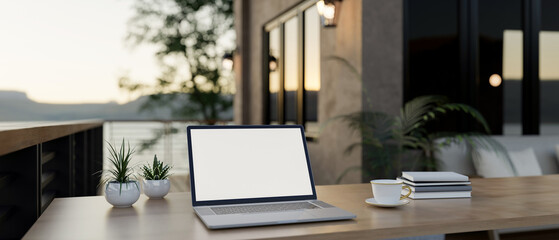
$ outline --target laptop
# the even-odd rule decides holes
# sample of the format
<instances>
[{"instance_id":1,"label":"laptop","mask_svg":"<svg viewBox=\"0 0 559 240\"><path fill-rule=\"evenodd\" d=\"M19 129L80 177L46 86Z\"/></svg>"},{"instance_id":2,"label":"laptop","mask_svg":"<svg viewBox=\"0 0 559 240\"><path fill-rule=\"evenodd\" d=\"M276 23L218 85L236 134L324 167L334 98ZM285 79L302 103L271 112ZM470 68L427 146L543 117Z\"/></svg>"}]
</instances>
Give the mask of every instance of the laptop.
<instances>
[{"instance_id":1,"label":"laptop","mask_svg":"<svg viewBox=\"0 0 559 240\"><path fill-rule=\"evenodd\" d=\"M303 127L299 126L187 126L187 132L192 201L195 212L209 229L216 229L257 226L322 221L353 219L355 215L317 199Z\"/></svg>"}]
</instances>

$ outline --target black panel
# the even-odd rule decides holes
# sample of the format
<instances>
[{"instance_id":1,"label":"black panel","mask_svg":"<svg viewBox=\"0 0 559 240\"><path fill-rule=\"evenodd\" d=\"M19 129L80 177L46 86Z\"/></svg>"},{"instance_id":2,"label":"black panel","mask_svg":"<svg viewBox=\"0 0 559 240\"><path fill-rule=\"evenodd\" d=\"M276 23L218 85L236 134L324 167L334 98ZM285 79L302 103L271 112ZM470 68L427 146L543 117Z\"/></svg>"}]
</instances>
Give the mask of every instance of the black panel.
<instances>
[{"instance_id":1,"label":"black panel","mask_svg":"<svg viewBox=\"0 0 559 240\"><path fill-rule=\"evenodd\" d=\"M407 72L405 77L404 98L406 102L420 96L429 95L439 95L446 96L450 101L469 104L473 102L471 95L475 75L466 75L475 70L474 65L475 55L469 56L470 53L475 54L476 45L468 35L472 30L469 20L470 16L469 6L462 1L454 0L409 0L405 8L406 18L404 27L408 32L405 36L409 43L405 48L408 55L405 59L407 64L404 68ZM451 113L439 122L432 124L427 128L443 131L462 131L471 130L475 125L459 114Z\"/></svg>"},{"instance_id":2,"label":"black panel","mask_svg":"<svg viewBox=\"0 0 559 240\"><path fill-rule=\"evenodd\" d=\"M540 135L559 135L559 113L558 109L559 103L559 77L556 70L559 63L559 60L551 57L542 57L542 61L550 61L539 63L543 65L540 70L540 98L541 107L540 124ZM558 15L559 5L559 1L555 0L541 0L541 30L545 32L541 35L544 39L540 40L545 43L539 46L539 52L542 54L551 54L551 56L555 56L559 55L556 48L552 47L559 45L559 42L556 37L559 33L559 19Z\"/></svg>"},{"instance_id":3,"label":"black panel","mask_svg":"<svg viewBox=\"0 0 559 240\"><path fill-rule=\"evenodd\" d=\"M100 178L99 174L93 175L102 169L102 141L103 127L99 127L45 142L1 156L0 157L0 239L20 239L56 197L66 197L96 195Z\"/></svg>"},{"instance_id":4,"label":"black panel","mask_svg":"<svg viewBox=\"0 0 559 240\"><path fill-rule=\"evenodd\" d=\"M469 104L479 109L488 121L493 134L539 134L540 124L547 124L550 130L559 119L559 115L555 109L559 100L555 98L553 89L559 79L540 79L540 52L549 50L540 49L540 29L547 31L559 31L559 21L556 13L559 8L559 1L545 0L409 0L404 2L404 102L419 96L436 94L447 96L451 101ZM480 130L472 122L457 116L452 116L436 126L437 130ZM490 85L489 78L494 75L501 79L501 84ZM515 60L518 66L510 67L505 62ZM510 69L519 70L511 73Z\"/></svg>"},{"instance_id":5,"label":"black panel","mask_svg":"<svg viewBox=\"0 0 559 240\"><path fill-rule=\"evenodd\" d=\"M523 69L524 77L522 85L522 94L523 98L522 105L522 132L524 135L535 134L539 134L540 113L539 86L539 47L540 21L541 12L539 0L523 0L523 27L524 31L523 40Z\"/></svg>"},{"instance_id":6,"label":"black panel","mask_svg":"<svg viewBox=\"0 0 559 240\"><path fill-rule=\"evenodd\" d=\"M458 6L456 0L418 0L414 1L409 1L409 13L408 11L409 32L408 36L409 40L409 85L405 94L405 101L408 101L416 97L424 95L435 94L449 96L452 100L459 98L460 93L459 74L458 20Z\"/></svg>"},{"instance_id":7,"label":"black panel","mask_svg":"<svg viewBox=\"0 0 559 240\"><path fill-rule=\"evenodd\" d=\"M9 184L0 189L0 214L4 221L0 222L0 239L20 239L36 220L40 214L40 172L39 149L38 145L36 145L0 157L0 169L7 170L13 177Z\"/></svg>"},{"instance_id":8,"label":"black panel","mask_svg":"<svg viewBox=\"0 0 559 240\"><path fill-rule=\"evenodd\" d=\"M521 105L520 78L510 79L506 79L507 75L504 75L503 68L503 48L505 31L521 31L522 27L522 4L521 0L492 0L490 1L479 1L479 60L478 109L486 118L491 128L493 134L503 134L503 122L514 128L519 128L514 132L519 132L520 127ZM497 74L502 79L502 83L498 86L490 86L489 79L493 74ZM507 41L514 41L510 37Z\"/></svg>"}]
</instances>

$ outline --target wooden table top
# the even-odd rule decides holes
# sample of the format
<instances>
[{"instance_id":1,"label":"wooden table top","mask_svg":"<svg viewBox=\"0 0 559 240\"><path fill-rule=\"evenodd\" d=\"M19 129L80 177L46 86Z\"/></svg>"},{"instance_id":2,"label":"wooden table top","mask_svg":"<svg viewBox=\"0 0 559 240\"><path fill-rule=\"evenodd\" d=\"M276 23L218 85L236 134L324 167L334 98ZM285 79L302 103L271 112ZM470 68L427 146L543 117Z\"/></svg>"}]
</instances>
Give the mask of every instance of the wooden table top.
<instances>
[{"instance_id":1,"label":"wooden table top","mask_svg":"<svg viewBox=\"0 0 559 240\"><path fill-rule=\"evenodd\" d=\"M149 200L144 195L130 208L120 209L111 207L102 196L55 199L49 207L27 233L23 239L129 239L287 239L378 239L448 233L476 231L515 227L554 224L559 223L559 193L557 185L559 175L545 175L547 176L483 179L472 179L473 191L470 199L411 200L410 204L394 208L378 208L364 203L365 199L372 197L370 184L318 186L317 191L319 199L356 214L358 218L351 220L217 230L208 230L195 214L191 206L190 193L170 193L164 200Z\"/></svg>"},{"instance_id":2,"label":"wooden table top","mask_svg":"<svg viewBox=\"0 0 559 240\"><path fill-rule=\"evenodd\" d=\"M34 145L68 135L103 125L103 120L78 120L74 121L52 121L30 122L0 122L0 137L3 141L0 145L0 155L2 155L16 151Z\"/></svg>"}]
</instances>

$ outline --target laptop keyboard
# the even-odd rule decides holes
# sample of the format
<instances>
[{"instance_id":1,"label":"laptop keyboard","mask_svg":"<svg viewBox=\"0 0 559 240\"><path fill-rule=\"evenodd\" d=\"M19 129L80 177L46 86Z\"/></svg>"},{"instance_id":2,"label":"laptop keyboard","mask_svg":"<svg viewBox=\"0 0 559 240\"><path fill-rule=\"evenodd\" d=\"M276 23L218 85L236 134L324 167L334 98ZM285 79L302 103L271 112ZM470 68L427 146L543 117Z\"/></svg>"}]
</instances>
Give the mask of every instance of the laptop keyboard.
<instances>
[{"instance_id":1,"label":"laptop keyboard","mask_svg":"<svg viewBox=\"0 0 559 240\"><path fill-rule=\"evenodd\" d=\"M311 209L320 208L308 202L296 202L294 203L288 203L268 204L246 205L241 206L219 207L212 207L211 209L218 215L232 214L251 213L279 212L288 211L302 210L307 209Z\"/></svg>"}]
</instances>

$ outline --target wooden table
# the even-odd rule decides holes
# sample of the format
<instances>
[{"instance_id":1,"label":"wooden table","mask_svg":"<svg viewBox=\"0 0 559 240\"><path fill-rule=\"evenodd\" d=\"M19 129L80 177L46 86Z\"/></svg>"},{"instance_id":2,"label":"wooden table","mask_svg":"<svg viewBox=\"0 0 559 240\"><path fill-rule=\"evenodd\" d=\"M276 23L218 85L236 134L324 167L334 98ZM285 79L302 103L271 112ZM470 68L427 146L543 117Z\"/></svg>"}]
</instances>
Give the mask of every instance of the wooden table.
<instances>
[{"instance_id":1,"label":"wooden table","mask_svg":"<svg viewBox=\"0 0 559 240\"><path fill-rule=\"evenodd\" d=\"M317 187L318 198L356 214L356 220L271 226L221 230L208 230L193 212L189 193L172 193L162 200L148 200L144 195L130 208L123 209L113 208L100 196L56 199L26 234L24 239L129 239L275 239L377 239L485 230L559 223L559 193L558 189L559 175L548 175L537 177L528 177L485 179L472 179L473 190L472 199L412 200L410 204L396 208L379 208L367 205L364 200L372 196L370 184L364 184L321 186Z\"/></svg>"}]
</instances>

